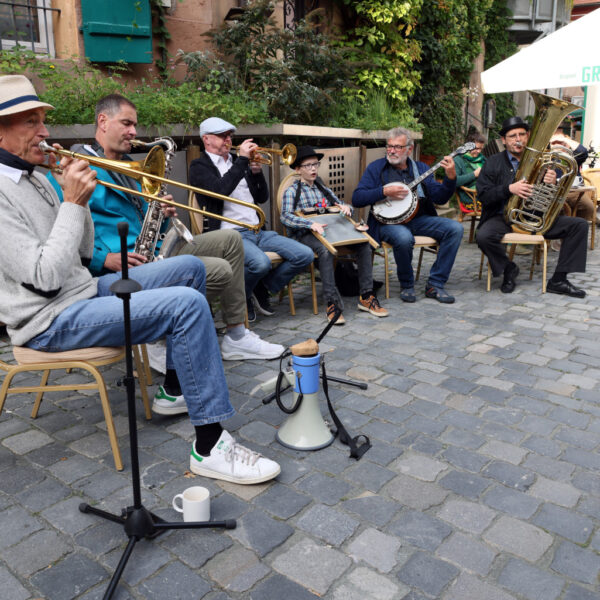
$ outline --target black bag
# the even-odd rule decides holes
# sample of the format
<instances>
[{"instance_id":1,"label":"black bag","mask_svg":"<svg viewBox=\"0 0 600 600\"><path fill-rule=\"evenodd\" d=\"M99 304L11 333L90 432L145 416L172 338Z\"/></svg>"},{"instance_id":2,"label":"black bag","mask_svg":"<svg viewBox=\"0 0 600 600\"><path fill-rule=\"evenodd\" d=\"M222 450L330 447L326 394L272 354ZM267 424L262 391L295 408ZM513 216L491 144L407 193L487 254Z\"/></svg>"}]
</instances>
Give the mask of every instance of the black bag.
<instances>
[{"instance_id":1,"label":"black bag","mask_svg":"<svg viewBox=\"0 0 600 600\"><path fill-rule=\"evenodd\" d=\"M342 296L358 296L360 292L359 288L358 271L357 267L354 261L350 260L338 260L335 269L335 284Z\"/></svg>"},{"instance_id":2,"label":"black bag","mask_svg":"<svg viewBox=\"0 0 600 600\"><path fill-rule=\"evenodd\" d=\"M339 260L336 265L334 274L336 286L342 296L347 296L354 297L359 295L360 291L358 275L358 270L356 264L353 260ZM383 286L383 282L373 279L373 291L376 292Z\"/></svg>"}]
</instances>

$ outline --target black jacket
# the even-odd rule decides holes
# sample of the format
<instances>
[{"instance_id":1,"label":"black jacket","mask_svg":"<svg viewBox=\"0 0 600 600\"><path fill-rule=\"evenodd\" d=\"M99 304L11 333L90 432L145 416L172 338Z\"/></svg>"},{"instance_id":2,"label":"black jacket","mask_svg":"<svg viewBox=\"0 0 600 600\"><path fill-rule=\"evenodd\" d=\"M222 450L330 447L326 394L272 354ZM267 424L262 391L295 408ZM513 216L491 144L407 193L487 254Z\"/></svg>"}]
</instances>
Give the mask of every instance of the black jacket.
<instances>
[{"instance_id":1,"label":"black jacket","mask_svg":"<svg viewBox=\"0 0 600 600\"><path fill-rule=\"evenodd\" d=\"M255 203L261 204L269 200L269 191L263 173L253 174L250 167L248 158L232 155L233 166L223 177L206 152L202 152L201 156L190 163L190 185L209 191L218 193L229 197L241 180L245 178ZM197 194L198 205L204 210L216 214L222 215L224 205L222 200L208 196ZM205 217L203 231L206 232L220 229L221 221L215 218Z\"/></svg>"},{"instance_id":2,"label":"black jacket","mask_svg":"<svg viewBox=\"0 0 600 600\"><path fill-rule=\"evenodd\" d=\"M499 214L503 214L503 209L511 194L508 188L513 182L515 176L515 172L508 155L507 150L491 156L487 159L477 179L476 190L477 188L477 199L481 202L482 210L479 226L492 217Z\"/></svg>"}]
</instances>

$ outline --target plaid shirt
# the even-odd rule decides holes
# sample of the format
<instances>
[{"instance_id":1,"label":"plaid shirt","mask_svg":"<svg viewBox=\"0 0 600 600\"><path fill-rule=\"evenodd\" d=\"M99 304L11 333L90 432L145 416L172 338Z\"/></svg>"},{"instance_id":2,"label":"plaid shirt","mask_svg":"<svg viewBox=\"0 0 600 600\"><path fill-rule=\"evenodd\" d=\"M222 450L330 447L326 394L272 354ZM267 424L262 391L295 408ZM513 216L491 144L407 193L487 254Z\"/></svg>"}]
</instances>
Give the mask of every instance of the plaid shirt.
<instances>
[{"instance_id":1,"label":"plaid shirt","mask_svg":"<svg viewBox=\"0 0 600 600\"><path fill-rule=\"evenodd\" d=\"M282 202L281 221L288 229L291 235L295 237L299 235L302 230L310 229L313 221L294 214L294 203L296 196L298 183L294 183L286 189ZM328 207L332 205L323 195L319 190L316 185L310 186L302 180L298 180L301 186L300 196L296 206L296 210L303 211L308 208L312 208L318 205L324 200ZM337 203L341 203L332 191L327 188Z\"/></svg>"}]
</instances>

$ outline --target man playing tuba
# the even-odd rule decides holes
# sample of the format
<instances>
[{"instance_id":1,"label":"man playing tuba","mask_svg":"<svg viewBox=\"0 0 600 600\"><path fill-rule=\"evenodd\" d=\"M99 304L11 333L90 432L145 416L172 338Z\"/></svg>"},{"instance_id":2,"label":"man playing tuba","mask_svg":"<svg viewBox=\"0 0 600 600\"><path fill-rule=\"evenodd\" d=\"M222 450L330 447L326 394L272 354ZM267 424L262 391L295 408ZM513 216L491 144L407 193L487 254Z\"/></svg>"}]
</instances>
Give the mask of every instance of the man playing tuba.
<instances>
[{"instance_id":1,"label":"man playing tuba","mask_svg":"<svg viewBox=\"0 0 600 600\"><path fill-rule=\"evenodd\" d=\"M512 194L524 199L532 196L533 186L525 180L513 181L529 139L529 125L521 117L513 116L503 122L500 134L505 150L488 158L478 177L477 186L477 196L482 206L482 213L477 232L477 244L488 259L494 276L504 275L500 290L504 293L513 293L520 268L506 256L505 245L501 243L502 236L512 231L511 225L506 222L504 216L504 208ZM584 219L559 215L544 236L548 239L562 239L563 241L554 274L547 284L548 292L580 298L585 297L585 291L574 286L567 278L567 274L573 272L585 272L586 262L588 223ZM556 185L557 177L556 171L548 169L543 176L544 184Z\"/></svg>"}]
</instances>

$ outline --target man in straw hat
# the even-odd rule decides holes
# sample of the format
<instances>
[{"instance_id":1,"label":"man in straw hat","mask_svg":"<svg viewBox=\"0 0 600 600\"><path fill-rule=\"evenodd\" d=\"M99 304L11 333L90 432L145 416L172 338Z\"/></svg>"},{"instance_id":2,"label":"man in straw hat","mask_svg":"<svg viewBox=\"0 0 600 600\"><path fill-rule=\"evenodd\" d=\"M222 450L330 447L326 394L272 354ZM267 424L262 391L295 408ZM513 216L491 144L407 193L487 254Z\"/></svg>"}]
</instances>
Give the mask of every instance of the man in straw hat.
<instances>
[{"instance_id":1,"label":"man in straw hat","mask_svg":"<svg viewBox=\"0 0 600 600\"><path fill-rule=\"evenodd\" d=\"M122 301L110 293L110 285L120 277L117 273L93 278L86 266L93 253L94 232L88 202L96 184L96 174L85 161L62 158L60 179L64 200L61 204L47 178L34 169L46 159L38 144L49 136L44 121L46 113L52 106L40 101L31 83L22 75L0 76L0 208L3 214L0 224L1 239L9 240L0 256L0 315L13 344L51 353L93 346L121 346L125 344ZM246 484L269 480L281 472L278 464L236 444L230 434L221 428L220 422L233 415L213 323L205 296L205 271L201 260L191 256L183 256L136 267L136 279L143 287L131 299L132 343L138 344L168 337L167 377L175 377L179 381L191 421L196 431L196 440L191 448L190 470L201 475ZM55 166L56 160L50 156L50 167Z\"/></svg>"},{"instance_id":2,"label":"man in straw hat","mask_svg":"<svg viewBox=\"0 0 600 600\"><path fill-rule=\"evenodd\" d=\"M511 231L511 226L504 219L504 208L513 193L523 199L530 197L534 187L525 180L513 181L529 138L529 124L517 115L504 120L500 133L505 150L488 158L478 177L477 186L477 196L482 205L482 212L477 232L477 244L488 259L494 276L504 275L500 290L504 293L513 293L520 267L509 259L506 253L506 245L501 243L502 236ZM586 264L588 224L584 219L559 215L550 229L544 235L545 239L563 239L555 271L546 288L548 292L579 298L585 297L585 291L575 286L566 279L569 272L585 272ZM551 185L556 183L557 177L555 170L548 169L543 176L544 183Z\"/></svg>"},{"instance_id":3,"label":"man in straw hat","mask_svg":"<svg viewBox=\"0 0 600 600\"><path fill-rule=\"evenodd\" d=\"M343 301L335 284L334 267L334 257L327 249L311 232L325 235L326 225L298 215L296 211L306 211L321 206L337 207L343 214L350 216L351 210L349 206L340 201L318 178L318 170L323 154L316 152L311 146L302 146L298 149L296 158L290 167L295 169L300 177L295 183L287 188L283 196L281 211L281 222L288 228L291 236L309 247L317 254L323 289L323 295L326 303L328 320L332 319L337 309L343 310ZM374 292L372 272L372 253L370 245L366 243L353 244L351 248L356 255L358 272L359 290L358 308L377 317L385 317L389 314L387 310L381 307ZM335 324L340 326L345 322L341 314Z\"/></svg>"}]
</instances>

